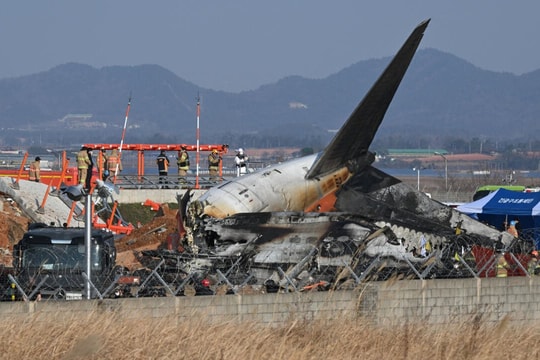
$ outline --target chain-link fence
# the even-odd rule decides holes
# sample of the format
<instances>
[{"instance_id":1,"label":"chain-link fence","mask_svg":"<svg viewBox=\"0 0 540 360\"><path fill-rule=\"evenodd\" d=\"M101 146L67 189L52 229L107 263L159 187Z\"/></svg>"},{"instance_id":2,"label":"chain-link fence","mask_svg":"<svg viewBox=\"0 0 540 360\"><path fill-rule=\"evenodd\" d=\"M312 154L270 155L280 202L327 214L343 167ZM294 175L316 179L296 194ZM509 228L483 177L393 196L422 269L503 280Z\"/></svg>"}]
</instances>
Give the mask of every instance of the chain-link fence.
<instances>
[{"instance_id":1,"label":"chain-link fence","mask_svg":"<svg viewBox=\"0 0 540 360\"><path fill-rule=\"evenodd\" d=\"M0 268L1 292L3 301L66 300L86 299L87 280L90 280L91 298L150 297L253 293L296 292L333 289L337 290L353 288L365 281L385 281L391 279L418 279L517 276L533 276L539 273L537 258L531 254L533 249L531 239L517 239L508 245L498 244L486 246L472 236L463 234L455 236L442 246L431 249L422 255L384 256L370 257L351 241L326 241L309 251L302 260L294 264L279 263L259 265L254 261L255 253L243 253L225 256L217 256L210 253L199 254L166 250L148 250L134 253L142 267L133 271L117 266L108 266L93 258L91 279L87 278L82 252L73 252L73 248L66 247L66 252L37 252L34 261L18 272L8 267ZM528 233L535 235L538 229L532 229Z\"/></svg>"}]
</instances>

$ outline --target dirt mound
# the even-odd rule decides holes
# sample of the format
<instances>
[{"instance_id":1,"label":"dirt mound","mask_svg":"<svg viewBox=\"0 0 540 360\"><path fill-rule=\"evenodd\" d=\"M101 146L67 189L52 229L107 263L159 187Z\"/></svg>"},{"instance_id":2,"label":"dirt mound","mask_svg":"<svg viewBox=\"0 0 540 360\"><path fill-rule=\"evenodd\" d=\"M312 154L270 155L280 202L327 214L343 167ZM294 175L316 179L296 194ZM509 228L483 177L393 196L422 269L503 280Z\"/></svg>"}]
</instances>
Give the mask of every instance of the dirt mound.
<instances>
[{"instance_id":1,"label":"dirt mound","mask_svg":"<svg viewBox=\"0 0 540 360\"><path fill-rule=\"evenodd\" d=\"M131 234L127 235L116 241L117 255L117 264L130 269L138 268L140 264L136 259L134 252L138 251L156 249L162 247L166 247L168 236L177 232L177 223L176 216L177 210L171 210L165 203L156 213L154 220L134 230Z\"/></svg>"},{"instance_id":2,"label":"dirt mound","mask_svg":"<svg viewBox=\"0 0 540 360\"><path fill-rule=\"evenodd\" d=\"M138 249L150 245L154 245L163 243L169 234L176 232L177 227L176 216L177 210L171 210L165 203L157 212L154 220L140 227L133 230L131 234L127 235L116 241L117 252L121 252Z\"/></svg>"},{"instance_id":3,"label":"dirt mound","mask_svg":"<svg viewBox=\"0 0 540 360\"><path fill-rule=\"evenodd\" d=\"M0 194L0 265L11 266L12 258L13 245L20 240L28 228L28 225L31 221L22 212L16 202L4 194Z\"/></svg>"}]
</instances>

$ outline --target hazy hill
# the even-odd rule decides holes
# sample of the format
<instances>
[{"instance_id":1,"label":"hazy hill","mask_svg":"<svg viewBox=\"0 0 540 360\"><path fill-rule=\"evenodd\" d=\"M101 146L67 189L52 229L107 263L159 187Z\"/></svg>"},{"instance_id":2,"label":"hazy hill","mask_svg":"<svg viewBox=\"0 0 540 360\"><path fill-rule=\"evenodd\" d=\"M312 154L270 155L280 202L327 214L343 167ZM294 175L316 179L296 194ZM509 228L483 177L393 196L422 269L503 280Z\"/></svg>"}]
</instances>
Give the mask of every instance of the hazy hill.
<instances>
[{"instance_id":1,"label":"hazy hill","mask_svg":"<svg viewBox=\"0 0 540 360\"><path fill-rule=\"evenodd\" d=\"M132 93L132 104L125 141L131 143L195 142L196 124L196 104L198 93L202 101L200 122L202 143L226 143L253 146L299 145L304 146L325 145L331 135L328 131L339 128L388 63L389 58L361 61L323 79L309 79L291 76L251 91L231 93L201 88L156 65L115 66L98 69L86 65L71 63L58 66L48 71L21 77L0 79L0 145L53 144L61 145L83 142L120 142L128 98ZM540 70L519 76L482 70L452 55L431 49L419 51L405 77L378 133L378 138L393 142L405 138L413 144L421 138L436 146L449 137L511 139L534 139L540 136L540 127L536 118L540 108Z\"/></svg>"}]
</instances>

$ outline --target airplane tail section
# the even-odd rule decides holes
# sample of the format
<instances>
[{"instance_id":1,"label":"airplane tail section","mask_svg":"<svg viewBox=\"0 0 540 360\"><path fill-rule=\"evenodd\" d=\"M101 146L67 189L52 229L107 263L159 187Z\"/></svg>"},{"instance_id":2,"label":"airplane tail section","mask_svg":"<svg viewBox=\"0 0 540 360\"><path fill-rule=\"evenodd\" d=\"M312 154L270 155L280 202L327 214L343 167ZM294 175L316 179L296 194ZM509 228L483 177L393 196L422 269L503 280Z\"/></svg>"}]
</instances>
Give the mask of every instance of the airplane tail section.
<instances>
[{"instance_id":1,"label":"airplane tail section","mask_svg":"<svg viewBox=\"0 0 540 360\"><path fill-rule=\"evenodd\" d=\"M374 85L356 108L349 118L310 169L306 176L307 179L315 178L349 164L355 164L358 171L373 162L373 155L368 150L401 81L404 76L417 49L430 20L428 19L417 26Z\"/></svg>"}]
</instances>

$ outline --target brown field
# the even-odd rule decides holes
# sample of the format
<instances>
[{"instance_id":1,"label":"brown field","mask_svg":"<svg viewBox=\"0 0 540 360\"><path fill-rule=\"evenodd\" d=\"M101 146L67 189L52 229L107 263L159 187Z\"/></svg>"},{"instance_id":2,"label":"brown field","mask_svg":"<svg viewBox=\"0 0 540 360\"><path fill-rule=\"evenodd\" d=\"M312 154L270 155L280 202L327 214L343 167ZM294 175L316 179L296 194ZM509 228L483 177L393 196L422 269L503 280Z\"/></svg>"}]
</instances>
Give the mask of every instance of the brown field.
<instances>
[{"instance_id":1,"label":"brown field","mask_svg":"<svg viewBox=\"0 0 540 360\"><path fill-rule=\"evenodd\" d=\"M449 189L445 191L445 183L444 178L430 177L424 177L426 178L421 178L420 191L430 194L432 198L441 202L447 202L454 203L452 202L464 203L471 202L474 193L477 187L487 184L485 183L478 183L465 179L449 182ZM402 177L399 179L408 184L415 189L417 188L417 177Z\"/></svg>"},{"instance_id":2,"label":"brown field","mask_svg":"<svg viewBox=\"0 0 540 360\"><path fill-rule=\"evenodd\" d=\"M2 359L394 359L538 359L540 355L537 344L540 325L530 326L516 326L506 319L496 324L489 324L473 319L461 323L442 325L426 325L421 322L389 327L368 325L367 321L339 319L328 321L292 322L277 326L262 325L248 322L236 322L212 323L203 318L194 316L191 321L178 324L175 319L122 319L115 315L99 313L80 318L58 322L38 314L27 318L4 316L4 335L0 341L3 351Z\"/></svg>"},{"instance_id":3,"label":"brown field","mask_svg":"<svg viewBox=\"0 0 540 360\"><path fill-rule=\"evenodd\" d=\"M448 181L448 189L446 189L446 184L444 176L436 177L420 176L420 191L431 194L432 198L442 202L471 202L474 193L477 188L484 185L511 185L500 180L503 176L497 176L476 177L470 177L456 178L449 176ZM521 177L516 175L513 182L511 184L532 187L536 187L540 185L538 179ZM398 178L405 183L409 184L412 188L417 189L418 185L418 180L417 176L408 176Z\"/></svg>"}]
</instances>

